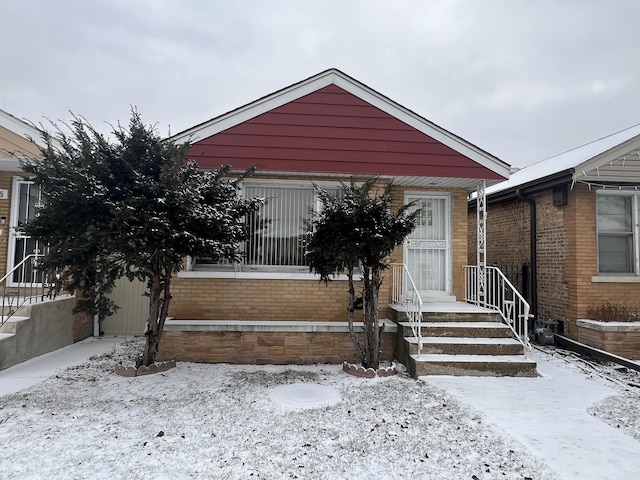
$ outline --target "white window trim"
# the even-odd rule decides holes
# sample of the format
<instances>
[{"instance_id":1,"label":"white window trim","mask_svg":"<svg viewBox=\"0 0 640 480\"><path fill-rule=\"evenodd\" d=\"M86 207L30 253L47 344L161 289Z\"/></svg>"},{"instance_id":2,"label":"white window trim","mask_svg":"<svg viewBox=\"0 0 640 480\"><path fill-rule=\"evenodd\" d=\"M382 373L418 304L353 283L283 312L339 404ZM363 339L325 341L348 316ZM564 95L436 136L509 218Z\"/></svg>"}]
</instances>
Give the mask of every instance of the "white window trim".
<instances>
[{"instance_id":1,"label":"white window trim","mask_svg":"<svg viewBox=\"0 0 640 480\"><path fill-rule=\"evenodd\" d=\"M632 241L633 249L632 253L633 257L632 261L634 271L627 273L620 273L600 272L600 261L599 248L600 230L598 216L597 197L596 200L596 209L595 213L596 219L596 266L598 274L592 277L592 282L614 282L629 283L639 281L633 279L640 276L640 219L638 216L640 205L640 194L636 192L626 191L603 191L596 191L597 196L603 195L610 196L622 196L631 197L632 201L631 213L632 219Z\"/></svg>"}]
</instances>

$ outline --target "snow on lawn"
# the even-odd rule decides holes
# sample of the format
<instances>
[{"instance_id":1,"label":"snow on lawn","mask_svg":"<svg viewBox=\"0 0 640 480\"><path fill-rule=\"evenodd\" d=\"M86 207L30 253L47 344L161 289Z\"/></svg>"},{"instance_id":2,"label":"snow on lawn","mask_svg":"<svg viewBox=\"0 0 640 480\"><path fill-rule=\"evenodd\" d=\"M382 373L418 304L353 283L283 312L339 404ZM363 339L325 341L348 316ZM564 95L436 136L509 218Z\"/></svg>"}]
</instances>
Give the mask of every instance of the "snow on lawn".
<instances>
[{"instance_id":1,"label":"snow on lawn","mask_svg":"<svg viewBox=\"0 0 640 480\"><path fill-rule=\"evenodd\" d=\"M72 479L130 478L153 479L213 478L396 479L546 479L559 478L544 463L530 454L523 446L490 425L481 414L435 386L400 376L370 380L345 375L338 366L241 366L182 363L165 373L135 378L118 377L113 372L115 362L129 359L137 344L118 346L114 353L91 360L20 393L0 397L0 475L3 480L41 478Z\"/></svg>"}]
</instances>

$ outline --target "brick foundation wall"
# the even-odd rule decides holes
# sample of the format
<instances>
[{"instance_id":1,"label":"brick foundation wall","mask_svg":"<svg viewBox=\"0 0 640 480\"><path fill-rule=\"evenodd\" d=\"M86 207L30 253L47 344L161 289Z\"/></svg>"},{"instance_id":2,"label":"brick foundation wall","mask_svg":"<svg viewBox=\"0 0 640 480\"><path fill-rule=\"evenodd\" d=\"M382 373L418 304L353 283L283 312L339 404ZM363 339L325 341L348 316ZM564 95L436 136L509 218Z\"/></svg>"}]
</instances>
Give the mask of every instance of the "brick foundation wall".
<instances>
[{"instance_id":1,"label":"brick foundation wall","mask_svg":"<svg viewBox=\"0 0 640 480\"><path fill-rule=\"evenodd\" d=\"M602 322L594 322L579 320L577 322L577 340L582 343L630 359L640 359L640 323L632 323L626 324L616 323L615 325Z\"/></svg>"},{"instance_id":2,"label":"brick foundation wall","mask_svg":"<svg viewBox=\"0 0 640 480\"><path fill-rule=\"evenodd\" d=\"M358 361L355 349L347 332L230 332L172 331L164 333L161 345L161 350L158 356L159 361L170 360L212 363L251 364L303 364L326 363L338 364L344 361ZM382 334L382 359L389 360L393 359L393 348L396 332L388 332Z\"/></svg>"}]
</instances>

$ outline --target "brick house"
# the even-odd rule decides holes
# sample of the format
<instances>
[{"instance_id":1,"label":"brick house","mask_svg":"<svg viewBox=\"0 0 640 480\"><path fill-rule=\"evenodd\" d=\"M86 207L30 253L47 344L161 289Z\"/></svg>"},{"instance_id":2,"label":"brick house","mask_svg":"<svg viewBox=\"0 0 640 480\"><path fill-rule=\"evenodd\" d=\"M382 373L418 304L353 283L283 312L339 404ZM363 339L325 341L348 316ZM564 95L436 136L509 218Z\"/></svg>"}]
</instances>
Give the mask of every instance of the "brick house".
<instances>
[{"instance_id":1,"label":"brick house","mask_svg":"<svg viewBox=\"0 0 640 480\"><path fill-rule=\"evenodd\" d=\"M486 188L487 220L486 242L489 247L486 254L487 264L497 264L520 286L531 304L533 314L541 320L563 320L564 333L573 339L626 356L640 358L640 331L635 332L633 326L611 326L610 331L600 325L595 333L583 328L588 309L608 304L637 310L640 306L640 126L635 126L524 168L512 174L509 180ZM469 228L469 259L475 259L475 229ZM475 223L475 204L470 202L469 226ZM630 333L622 336L622 329Z\"/></svg>"},{"instance_id":2,"label":"brick house","mask_svg":"<svg viewBox=\"0 0 640 480\"><path fill-rule=\"evenodd\" d=\"M208 362L277 363L339 362L353 358L354 351L346 331L346 278L338 278L325 286L304 264L305 218L317 206L312 182L328 189L339 188L339 182L377 177L381 183L393 181L395 205L416 201L424 208L421 226L392 256L391 261L406 264L425 302L448 302L465 299L464 267L468 257L468 231L467 216L467 196L483 182L490 186L509 177L509 165L336 69L330 69L173 136L174 141L192 141L190 155L204 170L228 163L239 172L256 165L257 173L242 184L246 194L268 199L254 225L247 225L252 233L244 246L244 260L238 264L221 264L207 258L189 258L172 285L173 296L160 357ZM392 284L390 274L382 285L380 318L388 318ZM390 359L393 352L393 338L385 340L384 355Z\"/></svg>"}]
</instances>

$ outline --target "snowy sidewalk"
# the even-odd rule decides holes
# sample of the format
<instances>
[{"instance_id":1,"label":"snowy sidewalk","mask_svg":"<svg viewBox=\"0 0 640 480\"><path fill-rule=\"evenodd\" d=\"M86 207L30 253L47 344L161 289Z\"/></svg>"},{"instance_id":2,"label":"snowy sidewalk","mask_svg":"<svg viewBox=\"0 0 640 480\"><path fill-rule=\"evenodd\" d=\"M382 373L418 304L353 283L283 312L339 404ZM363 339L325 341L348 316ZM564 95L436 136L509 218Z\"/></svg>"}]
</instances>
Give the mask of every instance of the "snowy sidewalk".
<instances>
[{"instance_id":1,"label":"snowy sidewalk","mask_svg":"<svg viewBox=\"0 0 640 480\"><path fill-rule=\"evenodd\" d=\"M420 377L427 383L441 387L463 402L481 411L490 422L494 423L512 437L520 442L557 472L562 479L598 480L638 478L640 470L640 442L620 430L612 427L599 418L590 415L587 410L607 397L619 394L615 389L609 387L602 382L588 379L569 364L535 351L531 355L538 363L538 372L543 376L536 378L439 377Z\"/></svg>"},{"instance_id":2,"label":"snowy sidewalk","mask_svg":"<svg viewBox=\"0 0 640 480\"><path fill-rule=\"evenodd\" d=\"M92 356L110 352L114 345L124 342L124 338L112 337L91 337L63 348L34 358L4 370L0 370L0 396L16 393L39 383L71 366L81 364Z\"/></svg>"}]
</instances>

